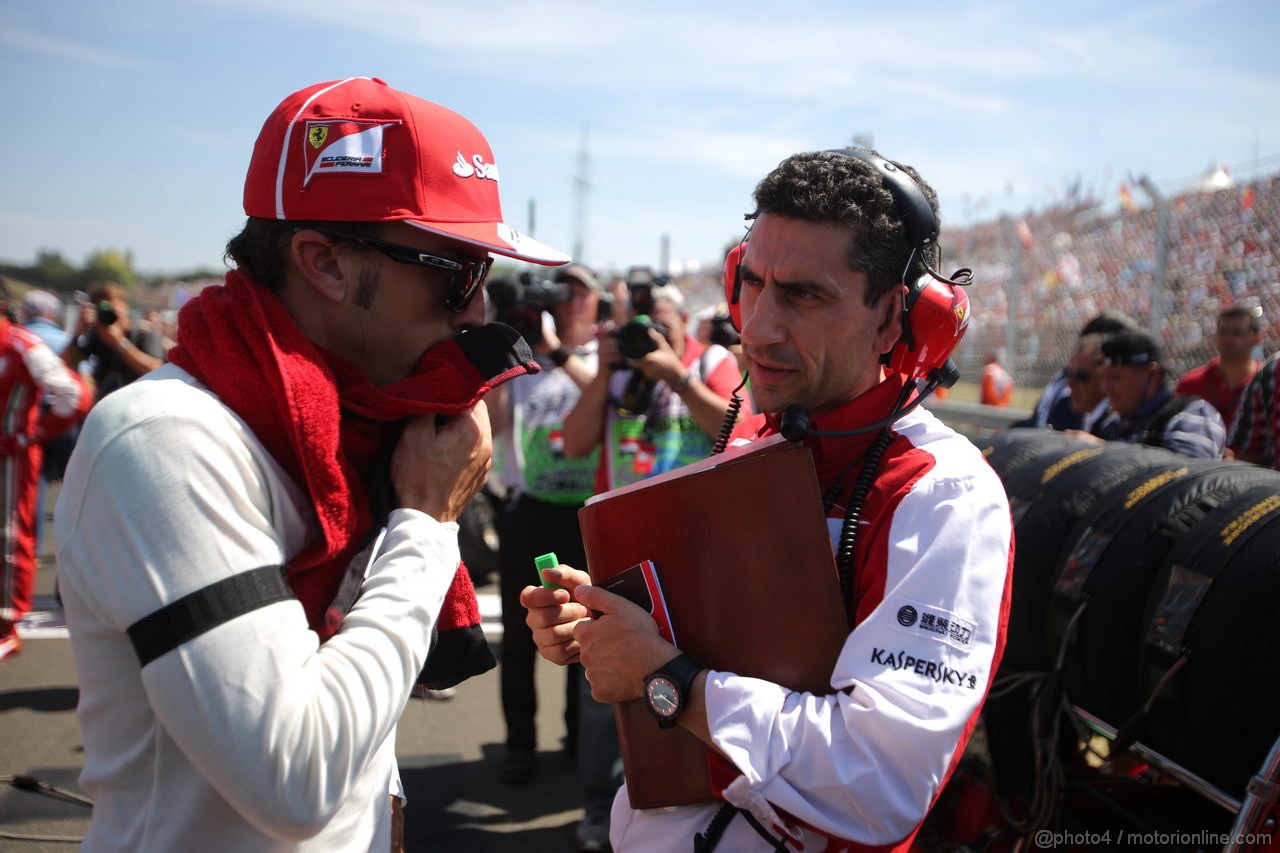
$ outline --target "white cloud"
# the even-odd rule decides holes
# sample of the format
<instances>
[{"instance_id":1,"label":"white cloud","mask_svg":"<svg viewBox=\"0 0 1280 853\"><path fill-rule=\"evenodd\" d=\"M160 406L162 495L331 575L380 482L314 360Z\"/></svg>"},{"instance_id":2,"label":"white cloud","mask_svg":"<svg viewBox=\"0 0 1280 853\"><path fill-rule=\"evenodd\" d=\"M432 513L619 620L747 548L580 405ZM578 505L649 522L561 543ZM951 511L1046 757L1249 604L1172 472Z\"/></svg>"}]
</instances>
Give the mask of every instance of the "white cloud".
<instances>
[{"instance_id":1,"label":"white cloud","mask_svg":"<svg viewBox=\"0 0 1280 853\"><path fill-rule=\"evenodd\" d=\"M4 27L0 27L0 44L5 44L24 52L40 54L61 60L107 68L136 68L145 65L139 58L106 50L64 39L53 37L7 22Z\"/></svg>"}]
</instances>

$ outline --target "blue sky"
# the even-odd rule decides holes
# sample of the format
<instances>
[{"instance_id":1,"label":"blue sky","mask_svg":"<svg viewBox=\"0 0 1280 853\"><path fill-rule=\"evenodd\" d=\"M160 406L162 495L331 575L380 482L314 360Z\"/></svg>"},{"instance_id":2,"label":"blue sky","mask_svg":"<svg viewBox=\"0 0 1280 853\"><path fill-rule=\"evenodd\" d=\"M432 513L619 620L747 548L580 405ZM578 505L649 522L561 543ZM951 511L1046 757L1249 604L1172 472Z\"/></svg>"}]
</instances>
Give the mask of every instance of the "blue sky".
<instances>
[{"instance_id":1,"label":"blue sky","mask_svg":"<svg viewBox=\"0 0 1280 853\"><path fill-rule=\"evenodd\" d=\"M496 153L505 215L512 225L569 252L581 233L587 263L615 268L660 262L664 234L673 262L714 264L741 227L755 181L790 152L846 145L855 134L869 135L884 154L917 166L940 194L944 227L1041 206L1076 182L1113 204L1119 183L1144 173L1171 191L1220 163L1244 178L1259 159L1270 172L1280 165L1280 56L1275 49L1280 3L1202 0L1155 2L822 2L495 2L451 3L403 0L0 0L0 90L8 116L0 142L0 259L28 263L39 249L54 249L78 264L94 249L127 249L143 272L175 271L203 265L220 269L223 243L242 225L241 181L262 120L286 94L313 82L369 74L462 113L483 129ZM580 232L575 184L584 134L588 140L590 185Z\"/></svg>"}]
</instances>

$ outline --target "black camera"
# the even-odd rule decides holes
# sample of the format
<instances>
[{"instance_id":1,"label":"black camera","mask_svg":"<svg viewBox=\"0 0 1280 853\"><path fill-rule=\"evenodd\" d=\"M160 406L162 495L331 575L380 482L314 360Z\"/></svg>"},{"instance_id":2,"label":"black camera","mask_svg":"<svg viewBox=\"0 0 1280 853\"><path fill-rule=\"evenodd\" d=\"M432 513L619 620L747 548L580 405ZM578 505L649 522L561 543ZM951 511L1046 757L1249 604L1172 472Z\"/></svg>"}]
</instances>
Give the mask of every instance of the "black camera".
<instances>
[{"instance_id":1,"label":"black camera","mask_svg":"<svg viewBox=\"0 0 1280 853\"><path fill-rule=\"evenodd\" d=\"M655 273L649 266L633 266L627 270L626 279L631 309L636 314L650 314L653 309L653 288L666 284L669 280L667 276Z\"/></svg>"},{"instance_id":2,"label":"black camera","mask_svg":"<svg viewBox=\"0 0 1280 853\"><path fill-rule=\"evenodd\" d=\"M628 283L629 298L632 310L638 314L646 314L652 311L654 306L652 292L653 285L649 283L640 283L634 284Z\"/></svg>"},{"instance_id":3,"label":"black camera","mask_svg":"<svg viewBox=\"0 0 1280 853\"><path fill-rule=\"evenodd\" d=\"M657 343L647 334L651 328L666 338L668 330L663 324L655 322L647 314L640 314L631 321L616 330L613 334L617 337L621 354L627 363L640 359L657 348Z\"/></svg>"},{"instance_id":4,"label":"black camera","mask_svg":"<svg viewBox=\"0 0 1280 853\"><path fill-rule=\"evenodd\" d=\"M614 295L606 291L601 291L598 295L596 324L599 325L606 323L612 318L615 301Z\"/></svg>"},{"instance_id":5,"label":"black camera","mask_svg":"<svg viewBox=\"0 0 1280 853\"><path fill-rule=\"evenodd\" d=\"M109 326L113 325L119 320L119 316L109 300L101 300L97 305L97 323L104 326Z\"/></svg>"},{"instance_id":6,"label":"black camera","mask_svg":"<svg viewBox=\"0 0 1280 853\"><path fill-rule=\"evenodd\" d=\"M712 317L709 338L710 342L727 348L741 343L740 335L733 326L731 317L727 314L717 314Z\"/></svg>"},{"instance_id":7,"label":"black camera","mask_svg":"<svg viewBox=\"0 0 1280 853\"><path fill-rule=\"evenodd\" d=\"M572 297L572 285L566 281L555 281L539 278L528 272L522 272L516 278L502 277L491 280L487 287L488 296L495 309L494 320L512 326L532 347L543 341L542 314L553 306L569 302Z\"/></svg>"}]
</instances>

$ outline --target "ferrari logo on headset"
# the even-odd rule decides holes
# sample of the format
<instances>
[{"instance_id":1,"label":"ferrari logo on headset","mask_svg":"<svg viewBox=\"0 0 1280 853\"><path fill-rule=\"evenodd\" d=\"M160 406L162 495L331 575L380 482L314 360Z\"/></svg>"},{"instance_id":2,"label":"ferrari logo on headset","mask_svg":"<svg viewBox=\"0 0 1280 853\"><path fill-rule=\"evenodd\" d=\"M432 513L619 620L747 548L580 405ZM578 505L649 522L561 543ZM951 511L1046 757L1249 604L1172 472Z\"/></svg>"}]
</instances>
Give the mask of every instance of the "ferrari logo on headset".
<instances>
[{"instance_id":1,"label":"ferrari logo on headset","mask_svg":"<svg viewBox=\"0 0 1280 853\"><path fill-rule=\"evenodd\" d=\"M959 305L955 307L955 312L958 323L964 324L967 311L967 306L963 305Z\"/></svg>"},{"instance_id":2,"label":"ferrari logo on headset","mask_svg":"<svg viewBox=\"0 0 1280 853\"><path fill-rule=\"evenodd\" d=\"M319 149L323 146L327 138L329 129L327 125L320 124L312 126L308 131L307 136L308 140L313 148Z\"/></svg>"}]
</instances>

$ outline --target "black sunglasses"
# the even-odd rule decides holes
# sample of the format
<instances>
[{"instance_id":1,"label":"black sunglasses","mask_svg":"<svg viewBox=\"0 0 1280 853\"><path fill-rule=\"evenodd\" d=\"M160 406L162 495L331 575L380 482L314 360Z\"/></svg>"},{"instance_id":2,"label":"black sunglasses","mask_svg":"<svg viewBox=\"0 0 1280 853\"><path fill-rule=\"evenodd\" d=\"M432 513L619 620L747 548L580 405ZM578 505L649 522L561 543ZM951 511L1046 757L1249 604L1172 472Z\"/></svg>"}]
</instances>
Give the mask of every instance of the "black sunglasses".
<instances>
[{"instance_id":1,"label":"black sunglasses","mask_svg":"<svg viewBox=\"0 0 1280 853\"><path fill-rule=\"evenodd\" d=\"M465 310L476 293L486 280L493 262L493 258L460 262L412 247L368 237L359 236L328 228L313 226L309 228L331 238L347 240L365 245L382 253L394 261L438 270L448 274L445 299L445 308L452 313L459 313Z\"/></svg>"},{"instance_id":2,"label":"black sunglasses","mask_svg":"<svg viewBox=\"0 0 1280 853\"><path fill-rule=\"evenodd\" d=\"M1067 371L1067 378L1074 381L1081 382L1086 382L1090 380L1094 374L1093 372L1079 369L1075 369Z\"/></svg>"}]
</instances>

